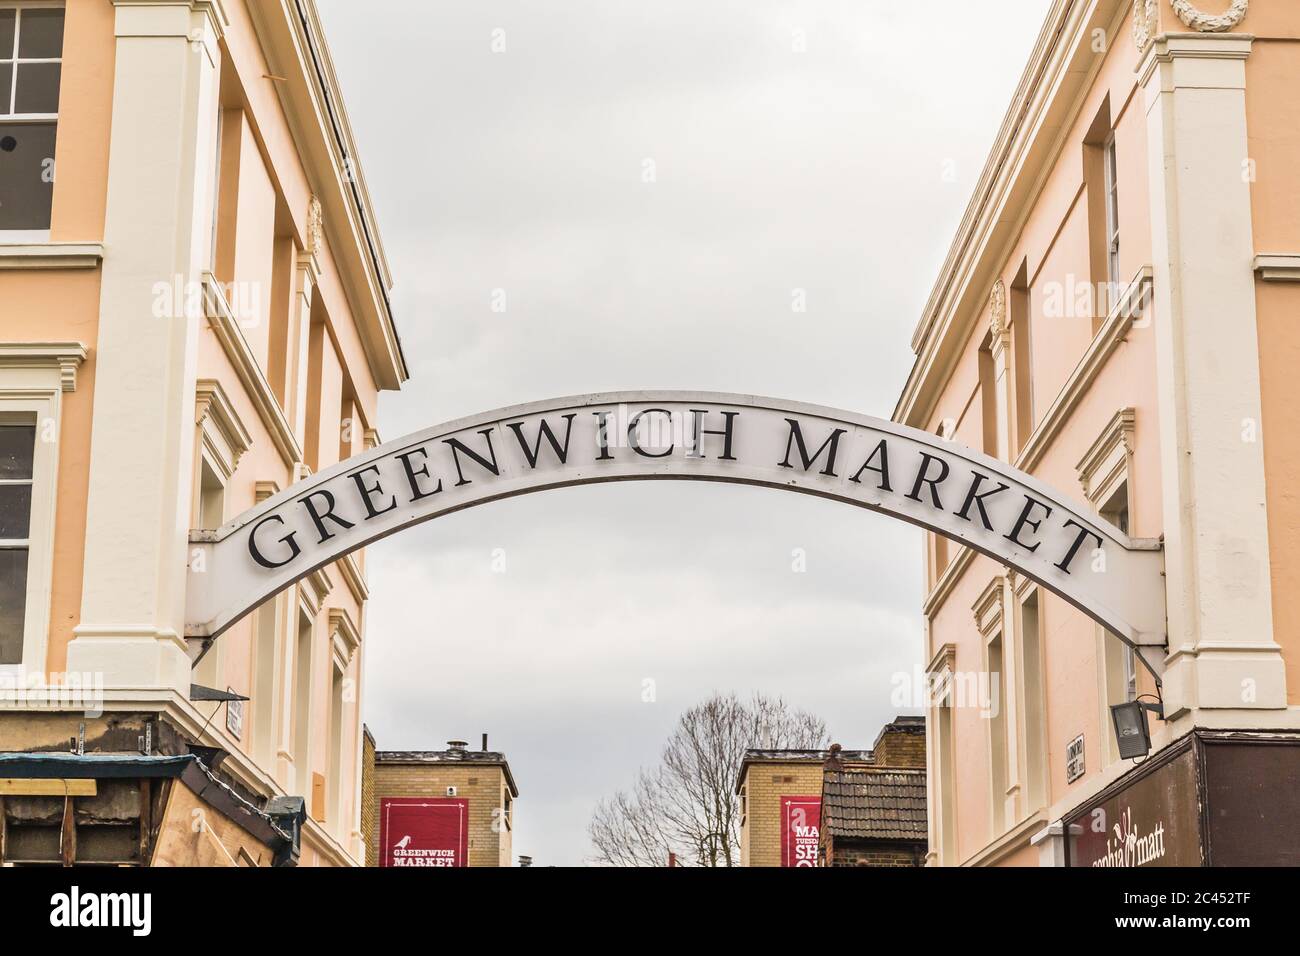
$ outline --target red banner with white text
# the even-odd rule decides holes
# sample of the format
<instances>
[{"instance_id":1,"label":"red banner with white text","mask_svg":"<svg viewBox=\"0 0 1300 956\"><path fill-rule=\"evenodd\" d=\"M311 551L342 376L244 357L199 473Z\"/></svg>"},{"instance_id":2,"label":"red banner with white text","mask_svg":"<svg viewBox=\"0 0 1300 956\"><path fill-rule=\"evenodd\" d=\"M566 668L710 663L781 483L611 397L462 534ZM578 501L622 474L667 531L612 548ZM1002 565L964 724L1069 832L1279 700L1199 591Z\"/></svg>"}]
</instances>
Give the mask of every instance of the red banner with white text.
<instances>
[{"instance_id":1,"label":"red banner with white text","mask_svg":"<svg viewBox=\"0 0 1300 956\"><path fill-rule=\"evenodd\" d=\"M380 805L380 867L467 867L468 799L417 797L412 798L383 798Z\"/></svg>"},{"instance_id":2,"label":"red banner with white text","mask_svg":"<svg viewBox=\"0 0 1300 956\"><path fill-rule=\"evenodd\" d=\"M782 796L782 867L817 867L818 855L821 796Z\"/></svg>"}]
</instances>

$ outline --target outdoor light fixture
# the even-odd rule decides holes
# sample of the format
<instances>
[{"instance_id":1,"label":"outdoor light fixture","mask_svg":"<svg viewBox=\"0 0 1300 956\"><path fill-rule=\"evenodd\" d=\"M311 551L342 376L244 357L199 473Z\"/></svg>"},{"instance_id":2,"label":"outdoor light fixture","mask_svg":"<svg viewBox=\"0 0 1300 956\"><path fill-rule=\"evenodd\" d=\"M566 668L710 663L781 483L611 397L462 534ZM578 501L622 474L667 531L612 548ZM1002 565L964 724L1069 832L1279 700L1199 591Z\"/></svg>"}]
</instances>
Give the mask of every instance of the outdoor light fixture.
<instances>
[{"instance_id":1,"label":"outdoor light fixture","mask_svg":"<svg viewBox=\"0 0 1300 956\"><path fill-rule=\"evenodd\" d=\"M1133 759L1142 757L1148 754L1151 748L1150 732L1147 713L1152 712L1163 719L1163 707L1161 703L1146 703L1136 700L1110 706L1120 755L1121 759Z\"/></svg>"}]
</instances>

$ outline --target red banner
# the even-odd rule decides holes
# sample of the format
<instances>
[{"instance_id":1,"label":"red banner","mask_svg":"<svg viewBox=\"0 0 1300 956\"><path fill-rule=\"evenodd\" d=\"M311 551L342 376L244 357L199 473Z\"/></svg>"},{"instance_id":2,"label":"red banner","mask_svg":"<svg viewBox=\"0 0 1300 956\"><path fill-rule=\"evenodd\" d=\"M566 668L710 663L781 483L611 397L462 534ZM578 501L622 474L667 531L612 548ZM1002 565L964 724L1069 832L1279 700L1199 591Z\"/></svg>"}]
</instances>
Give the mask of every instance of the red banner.
<instances>
[{"instance_id":1,"label":"red banner","mask_svg":"<svg viewBox=\"0 0 1300 956\"><path fill-rule=\"evenodd\" d=\"M466 867L467 863L468 801L463 798L381 798L380 811L380 865L384 867Z\"/></svg>"},{"instance_id":2,"label":"red banner","mask_svg":"<svg viewBox=\"0 0 1300 956\"><path fill-rule=\"evenodd\" d=\"M817 867L818 855L821 800L819 796L782 796L782 867Z\"/></svg>"}]
</instances>

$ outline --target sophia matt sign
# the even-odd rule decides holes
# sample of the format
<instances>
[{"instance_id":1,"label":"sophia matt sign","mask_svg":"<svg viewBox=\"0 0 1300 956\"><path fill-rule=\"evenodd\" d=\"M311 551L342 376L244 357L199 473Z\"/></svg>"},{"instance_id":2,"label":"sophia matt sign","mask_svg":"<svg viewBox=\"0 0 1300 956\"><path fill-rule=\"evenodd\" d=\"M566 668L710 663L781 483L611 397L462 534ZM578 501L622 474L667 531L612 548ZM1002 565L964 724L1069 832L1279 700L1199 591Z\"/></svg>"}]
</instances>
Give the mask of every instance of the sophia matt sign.
<instances>
[{"instance_id":1,"label":"sophia matt sign","mask_svg":"<svg viewBox=\"0 0 1300 956\"><path fill-rule=\"evenodd\" d=\"M1202 857L1196 776L1196 754L1189 746L1177 757L1152 770L1115 794L1083 809L1066 821L1070 834L1069 865L1079 867L1169 867L1202 865Z\"/></svg>"},{"instance_id":2,"label":"sophia matt sign","mask_svg":"<svg viewBox=\"0 0 1300 956\"><path fill-rule=\"evenodd\" d=\"M746 396L675 392L630 392L562 399L493 412L440 426L387 444L335 465L276 495L218 530L194 535L187 595L188 635L214 637L246 612L286 586L361 546L424 520L501 498L565 486L608 481L666 479L728 481L812 494L888 514L947 536L1024 573L1074 604L1135 646L1162 646L1164 615L1162 562L1157 543L1135 541L1031 477L963 446L914 429L852 413Z\"/></svg>"},{"instance_id":3,"label":"sophia matt sign","mask_svg":"<svg viewBox=\"0 0 1300 956\"><path fill-rule=\"evenodd\" d=\"M467 867L468 800L463 798L383 798L380 805L380 865L385 867Z\"/></svg>"}]
</instances>

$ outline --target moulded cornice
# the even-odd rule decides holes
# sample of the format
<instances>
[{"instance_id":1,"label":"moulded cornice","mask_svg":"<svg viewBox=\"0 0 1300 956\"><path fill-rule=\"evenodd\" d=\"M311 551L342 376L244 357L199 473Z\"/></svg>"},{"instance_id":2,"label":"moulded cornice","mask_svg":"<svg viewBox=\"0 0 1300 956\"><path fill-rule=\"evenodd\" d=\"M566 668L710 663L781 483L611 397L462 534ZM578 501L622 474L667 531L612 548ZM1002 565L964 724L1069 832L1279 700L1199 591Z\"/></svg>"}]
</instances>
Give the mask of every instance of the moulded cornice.
<instances>
[{"instance_id":1,"label":"moulded cornice","mask_svg":"<svg viewBox=\"0 0 1300 956\"><path fill-rule=\"evenodd\" d=\"M57 368L59 372L59 387L64 392L71 392L76 390L76 372L87 356L86 346L76 342L32 342L28 343L0 343L0 368Z\"/></svg>"},{"instance_id":2,"label":"moulded cornice","mask_svg":"<svg viewBox=\"0 0 1300 956\"><path fill-rule=\"evenodd\" d=\"M977 311L983 314L981 299L1000 274L993 256L1010 247L1047 174L1064 145L1064 137L1103 61L1092 49L1094 31L1114 32L1127 14L1129 0L1097 0L1093 3L1055 0L1029 62L913 336L911 345L917 357L893 414L895 421L923 428L936 400L934 385L950 370L961 333L955 329L969 329Z\"/></svg>"},{"instance_id":3,"label":"moulded cornice","mask_svg":"<svg viewBox=\"0 0 1300 956\"><path fill-rule=\"evenodd\" d=\"M252 447L252 437L235 410L220 382L213 379L199 379L196 384L196 425L203 427L209 420L229 453L229 462L225 463L229 473L233 473L242 455Z\"/></svg>"},{"instance_id":4,"label":"moulded cornice","mask_svg":"<svg viewBox=\"0 0 1300 956\"><path fill-rule=\"evenodd\" d=\"M341 281L375 382L380 389L397 389L409 376L388 297L392 280L343 100L312 0L285 0L279 3L252 3L247 7L271 69L284 79L275 88L292 136L299 149L310 184L321 207L322 232Z\"/></svg>"}]
</instances>

